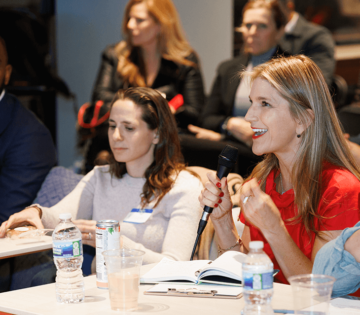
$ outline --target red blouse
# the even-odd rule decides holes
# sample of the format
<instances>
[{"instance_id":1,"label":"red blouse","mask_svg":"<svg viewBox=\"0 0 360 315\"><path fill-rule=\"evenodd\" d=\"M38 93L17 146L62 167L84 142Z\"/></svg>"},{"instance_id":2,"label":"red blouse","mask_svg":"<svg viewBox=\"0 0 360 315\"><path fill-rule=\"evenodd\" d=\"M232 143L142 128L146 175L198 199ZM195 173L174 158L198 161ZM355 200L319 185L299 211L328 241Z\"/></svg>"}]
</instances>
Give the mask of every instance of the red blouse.
<instances>
[{"instance_id":1,"label":"red blouse","mask_svg":"<svg viewBox=\"0 0 360 315\"><path fill-rule=\"evenodd\" d=\"M328 163L324 163L324 168L322 173L323 189L322 197L319 204L318 210L318 214L325 217L322 221L315 218L315 226L318 231L325 231L342 230L347 227L352 227L360 220L360 181L350 172L341 168ZM311 232L310 238L302 223L293 224L285 220L293 218L296 214L297 210L294 206L294 192L292 189L286 192L282 195L276 191L276 185L274 181L277 175L278 171L272 170L267 178L265 192L270 195L273 201L279 210L288 232L296 244L305 255L310 259L315 239L315 233ZM288 283L275 257L269 244L259 229L247 222L242 212L239 219L249 227L252 241L259 240L264 242L264 250L274 264L274 269L280 270L276 277L277 280L282 283Z\"/></svg>"}]
</instances>

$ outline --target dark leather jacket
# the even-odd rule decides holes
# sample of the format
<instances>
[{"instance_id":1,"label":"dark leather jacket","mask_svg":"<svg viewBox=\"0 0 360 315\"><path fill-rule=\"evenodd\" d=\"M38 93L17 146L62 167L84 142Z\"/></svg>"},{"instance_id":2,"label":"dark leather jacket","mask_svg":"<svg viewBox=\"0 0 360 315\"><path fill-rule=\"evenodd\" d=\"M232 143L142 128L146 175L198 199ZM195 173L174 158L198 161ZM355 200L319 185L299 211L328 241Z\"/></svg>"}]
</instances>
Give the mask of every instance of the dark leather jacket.
<instances>
[{"instance_id":1,"label":"dark leather jacket","mask_svg":"<svg viewBox=\"0 0 360 315\"><path fill-rule=\"evenodd\" d=\"M186 58L195 63L197 67L188 66L176 63L162 58L159 72L152 85L151 88L157 89L165 93L167 100L171 100L176 94L181 94L184 99L184 105L178 111L175 116L179 126L185 128L190 123L196 123L204 104L204 91L201 71L197 57L195 53L192 53ZM110 45L103 51L101 64L93 91L92 100L93 105L98 100L102 100L109 104L118 90L122 88L130 87L119 75L117 71L118 59L114 49L115 45Z\"/></svg>"},{"instance_id":2,"label":"dark leather jacket","mask_svg":"<svg viewBox=\"0 0 360 315\"><path fill-rule=\"evenodd\" d=\"M221 127L223 123L227 118L232 116L236 92L241 81L240 72L246 68L251 59L251 55L243 53L238 56L230 60L225 61L220 64L217 70L217 75L214 81L210 95L204 108L201 117L201 127L218 132L221 132ZM273 58L281 56L290 56L290 54L286 53L279 46L272 57Z\"/></svg>"}]
</instances>

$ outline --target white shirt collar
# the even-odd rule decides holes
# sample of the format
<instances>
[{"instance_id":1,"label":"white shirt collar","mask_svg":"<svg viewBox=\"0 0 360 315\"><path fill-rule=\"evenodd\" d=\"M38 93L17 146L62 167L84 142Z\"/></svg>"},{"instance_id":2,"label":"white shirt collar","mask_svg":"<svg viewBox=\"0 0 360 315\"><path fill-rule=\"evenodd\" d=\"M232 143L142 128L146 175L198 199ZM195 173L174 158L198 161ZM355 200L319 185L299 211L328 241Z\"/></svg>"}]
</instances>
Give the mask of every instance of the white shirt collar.
<instances>
[{"instance_id":1,"label":"white shirt collar","mask_svg":"<svg viewBox=\"0 0 360 315\"><path fill-rule=\"evenodd\" d=\"M294 12L292 17L290 21L286 24L285 29L285 33L290 34L292 33L299 18L299 14L296 12Z\"/></svg>"},{"instance_id":2,"label":"white shirt collar","mask_svg":"<svg viewBox=\"0 0 360 315\"><path fill-rule=\"evenodd\" d=\"M5 89L4 88L0 96L0 102L3 98L5 93Z\"/></svg>"}]
</instances>

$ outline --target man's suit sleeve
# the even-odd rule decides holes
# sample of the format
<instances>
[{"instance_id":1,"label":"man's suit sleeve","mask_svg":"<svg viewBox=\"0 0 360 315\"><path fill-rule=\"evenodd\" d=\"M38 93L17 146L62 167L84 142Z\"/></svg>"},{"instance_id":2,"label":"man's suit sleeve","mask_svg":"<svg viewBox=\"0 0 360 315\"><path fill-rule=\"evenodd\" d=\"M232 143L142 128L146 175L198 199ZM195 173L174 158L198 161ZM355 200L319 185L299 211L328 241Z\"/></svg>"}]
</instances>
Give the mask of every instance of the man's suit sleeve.
<instances>
[{"instance_id":1,"label":"man's suit sleeve","mask_svg":"<svg viewBox=\"0 0 360 315\"><path fill-rule=\"evenodd\" d=\"M314 61L318 66L321 70L323 74L329 87L331 85L333 78L336 62L334 55L335 47L334 41L330 32L327 29L323 28L309 41L308 40L307 46L304 50L306 55Z\"/></svg>"},{"instance_id":2,"label":"man's suit sleeve","mask_svg":"<svg viewBox=\"0 0 360 315\"><path fill-rule=\"evenodd\" d=\"M7 148L1 160L0 179L0 223L8 219L9 216L21 210L32 203L50 169L56 164L56 155L55 148L50 133L45 126L36 119L33 114L29 112L30 116L26 115L27 110L23 109L21 121L16 119L9 126L11 132L7 131Z\"/></svg>"}]
</instances>

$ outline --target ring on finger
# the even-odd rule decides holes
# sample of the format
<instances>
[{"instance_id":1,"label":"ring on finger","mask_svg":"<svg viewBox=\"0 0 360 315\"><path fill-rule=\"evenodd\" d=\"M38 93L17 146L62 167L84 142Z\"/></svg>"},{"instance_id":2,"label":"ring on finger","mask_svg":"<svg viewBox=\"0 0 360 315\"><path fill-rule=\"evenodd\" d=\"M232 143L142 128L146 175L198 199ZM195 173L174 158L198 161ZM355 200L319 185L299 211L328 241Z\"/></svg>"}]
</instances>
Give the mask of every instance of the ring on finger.
<instances>
[{"instance_id":1,"label":"ring on finger","mask_svg":"<svg viewBox=\"0 0 360 315\"><path fill-rule=\"evenodd\" d=\"M90 232L88 233L89 237L89 240L92 240L92 233Z\"/></svg>"},{"instance_id":2,"label":"ring on finger","mask_svg":"<svg viewBox=\"0 0 360 315\"><path fill-rule=\"evenodd\" d=\"M251 196L246 196L243 201L243 205L247 205L245 204L249 201L247 200L252 196L250 195Z\"/></svg>"}]
</instances>

